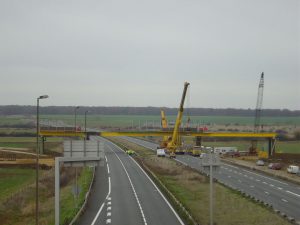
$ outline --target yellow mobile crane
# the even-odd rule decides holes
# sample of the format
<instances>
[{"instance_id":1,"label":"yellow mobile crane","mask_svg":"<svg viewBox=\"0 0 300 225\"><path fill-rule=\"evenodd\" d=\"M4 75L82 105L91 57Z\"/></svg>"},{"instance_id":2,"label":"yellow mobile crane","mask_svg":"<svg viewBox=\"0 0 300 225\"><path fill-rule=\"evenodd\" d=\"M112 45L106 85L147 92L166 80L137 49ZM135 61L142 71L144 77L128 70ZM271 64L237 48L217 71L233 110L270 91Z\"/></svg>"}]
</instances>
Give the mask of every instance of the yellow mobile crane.
<instances>
[{"instance_id":1,"label":"yellow mobile crane","mask_svg":"<svg viewBox=\"0 0 300 225\"><path fill-rule=\"evenodd\" d=\"M162 128L163 130L168 128L167 121L166 119L164 110L161 109L161 122ZM170 138L169 136L163 136L163 139L161 143L160 144L160 148L166 148L167 146L167 144Z\"/></svg>"},{"instance_id":2,"label":"yellow mobile crane","mask_svg":"<svg viewBox=\"0 0 300 225\"><path fill-rule=\"evenodd\" d=\"M187 90L189 83L187 82L184 83L184 88L180 104L176 121L171 141L167 143L167 150L169 151L170 155L170 157L175 157L175 152L179 153L178 148L181 144L179 140L180 140L180 138L178 134L180 127L183 114L184 108L183 108Z\"/></svg>"}]
</instances>

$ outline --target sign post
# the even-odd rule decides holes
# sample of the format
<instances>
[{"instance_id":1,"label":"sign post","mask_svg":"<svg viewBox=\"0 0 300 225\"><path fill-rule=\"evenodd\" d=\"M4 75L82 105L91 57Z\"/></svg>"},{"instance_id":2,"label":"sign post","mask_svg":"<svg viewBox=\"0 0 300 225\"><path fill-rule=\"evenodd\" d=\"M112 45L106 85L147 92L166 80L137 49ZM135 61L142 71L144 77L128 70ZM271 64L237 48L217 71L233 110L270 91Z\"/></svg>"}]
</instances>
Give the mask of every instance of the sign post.
<instances>
[{"instance_id":1,"label":"sign post","mask_svg":"<svg viewBox=\"0 0 300 225\"><path fill-rule=\"evenodd\" d=\"M82 167L87 166L99 166L97 165L104 166L104 144L97 141L76 141L72 140L70 141L64 141L64 157L56 157L55 160L55 225L59 225L60 217L60 163L62 163L66 166Z\"/></svg>"}]
</instances>

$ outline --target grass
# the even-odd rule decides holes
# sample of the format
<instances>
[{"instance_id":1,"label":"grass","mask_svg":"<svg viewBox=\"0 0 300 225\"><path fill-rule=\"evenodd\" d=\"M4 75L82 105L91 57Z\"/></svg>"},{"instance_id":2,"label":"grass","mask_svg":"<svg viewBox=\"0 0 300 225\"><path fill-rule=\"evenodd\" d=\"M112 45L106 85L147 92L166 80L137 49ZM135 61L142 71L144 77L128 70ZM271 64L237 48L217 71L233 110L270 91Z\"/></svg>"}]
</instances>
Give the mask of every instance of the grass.
<instances>
[{"instance_id":1,"label":"grass","mask_svg":"<svg viewBox=\"0 0 300 225\"><path fill-rule=\"evenodd\" d=\"M113 138L114 141L123 144L137 152L138 156L138 160L148 167L185 207L199 224L209 224L209 198L209 187L208 178L191 169L180 164L173 160L166 158L159 158L151 151L137 145L119 139ZM289 223L273 212L261 205L254 202L253 201L242 196L237 192L227 188L215 182L214 186L215 224L219 225L246 225L250 224L263 225L288 225Z\"/></svg>"},{"instance_id":2,"label":"grass","mask_svg":"<svg viewBox=\"0 0 300 225\"><path fill-rule=\"evenodd\" d=\"M0 168L0 201L6 198L11 195L15 192L19 190L21 188L29 184L34 181L35 175L35 170L33 169L28 169L22 168L24 169L16 168Z\"/></svg>"},{"instance_id":3,"label":"grass","mask_svg":"<svg viewBox=\"0 0 300 225\"><path fill-rule=\"evenodd\" d=\"M11 188L6 188L10 197L4 200L0 200L0 218L1 224L20 225L26 224L27 225L35 225L35 187L34 182L30 186L26 185L22 192L14 194ZM39 214L40 218L39 225L54 225L54 170L49 171L41 171L39 187L39 197L40 201ZM74 181L74 168L66 168L61 173L61 224L69 224L75 215L78 209L74 204L74 197L71 191ZM79 174L78 184L81 186L82 190L79 197L78 206L82 204L87 190L91 181L92 175L92 170L85 168ZM12 187L16 187L15 182L8 181ZM24 182L22 186L24 188Z\"/></svg>"},{"instance_id":4,"label":"grass","mask_svg":"<svg viewBox=\"0 0 300 225\"><path fill-rule=\"evenodd\" d=\"M161 120L160 115L88 115L88 121L87 119L88 126L97 127L101 126L122 127L135 127L144 126L148 125L150 128L154 122L155 125L160 125ZM223 116L190 116L192 123L199 124L217 124L224 125L228 124L249 125L253 125L254 121L253 117L224 116ZM300 125L300 117L261 117L261 123L267 125ZM42 115L41 117L42 119L53 120L57 121L58 120L62 121L70 125L74 124L74 115ZM84 115L77 115L77 123L83 127L84 123ZM168 121L175 121L176 116L167 116ZM183 124L185 124L188 116L184 116L183 120Z\"/></svg>"},{"instance_id":5,"label":"grass","mask_svg":"<svg viewBox=\"0 0 300 225\"><path fill-rule=\"evenodd\" d=\"M72 193L72 189L73 185L70 185L65 189L61 199L61 213L60 218L61 224L66 224L70 222L74 217L82 204L83 204L86 192L88 191L89 186L92 179L92 170L87 167L83 169L81 174L78 180L78 184L81 189L81 191L78 197L77 204L77 208L76 206L76 202L73 194Z\"/></svg>"}]
</instances>

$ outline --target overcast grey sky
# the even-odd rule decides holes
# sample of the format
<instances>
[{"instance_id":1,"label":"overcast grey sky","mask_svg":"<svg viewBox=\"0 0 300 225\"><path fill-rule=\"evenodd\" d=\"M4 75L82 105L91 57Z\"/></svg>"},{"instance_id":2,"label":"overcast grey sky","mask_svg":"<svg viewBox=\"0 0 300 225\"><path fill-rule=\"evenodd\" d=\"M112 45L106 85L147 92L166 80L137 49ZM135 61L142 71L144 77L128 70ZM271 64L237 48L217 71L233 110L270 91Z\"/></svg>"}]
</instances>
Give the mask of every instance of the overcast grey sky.
<instances>
[{"instance_id":1,"label":"overcast grey sky","mask_svg":"<svg viewBox=\"0 0 300 225\"><path fill-rule=\"evenodd\" d=\"M13 104L33 105L37 96L47 93L51 98L42 101L42 105L130 106L157 106L178 107L183 87L184 80L191 83L189 107L240 108L254 108L256 104L258 82L261 72L265 72L264 108L279 108L300 109L300 0L153 0L149 1L139 0L100 0L94 1L64 0L0 0L0 105Z\"/></svg>"}]
</instances>

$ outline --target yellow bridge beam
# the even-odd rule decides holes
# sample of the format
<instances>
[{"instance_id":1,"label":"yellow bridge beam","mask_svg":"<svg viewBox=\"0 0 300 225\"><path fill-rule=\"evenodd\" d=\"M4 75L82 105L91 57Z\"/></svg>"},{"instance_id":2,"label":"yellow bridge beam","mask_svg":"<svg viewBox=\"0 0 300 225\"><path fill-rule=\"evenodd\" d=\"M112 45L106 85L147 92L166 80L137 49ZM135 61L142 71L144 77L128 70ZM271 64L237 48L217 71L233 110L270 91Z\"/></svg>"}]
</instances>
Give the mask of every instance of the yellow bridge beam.
<instances>
[{"instance_id":1,"label":"yellow bridge beam","mask_svg":"<svg viewBox=\"0 0 300 225\"><path fill-rule=\"evenodd\" d=\"M202 137L234 137L239 138L237 137L244 138L270 138L275 139L276 137L276 133L266 133L236 132L225 133L219 132L191 132L186 131L182 132L179 132L179 135L183 136ZM87 132L87 135L91 135L107 137L120 136L145 137L143 136L171 136L173 132L165 131L148 131L146 132ZM85 132L63 131L47 131L43 130L39 132L41 136L51 136L74 137L85 137L86 133Z\"/></svg>"}]
</instances>

